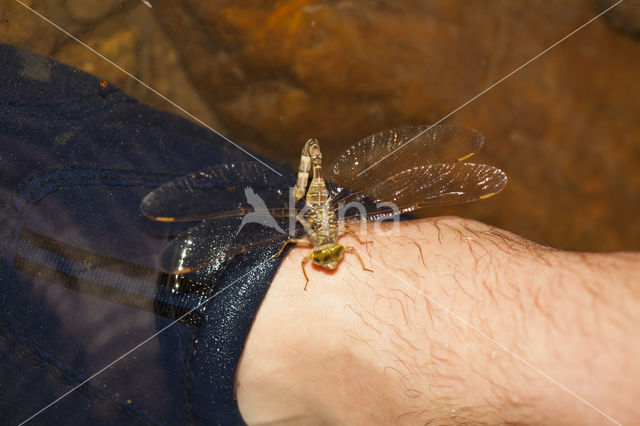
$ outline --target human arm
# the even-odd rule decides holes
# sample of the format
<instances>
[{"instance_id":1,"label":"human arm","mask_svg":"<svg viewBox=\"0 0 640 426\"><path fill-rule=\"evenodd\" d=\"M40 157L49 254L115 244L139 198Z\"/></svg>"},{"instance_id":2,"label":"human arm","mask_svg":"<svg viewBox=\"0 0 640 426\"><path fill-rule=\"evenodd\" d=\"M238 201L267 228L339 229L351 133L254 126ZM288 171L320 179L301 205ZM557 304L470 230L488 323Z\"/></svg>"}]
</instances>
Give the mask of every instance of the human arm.
<instances>
[{"instance_id":1,"label":"human arm","mask_svg":"<svg viewBox=\"0 0 640 426\"><path fill-rule=\"evenodd\" d=\"M248 423L335 424L455 424L459 423L606 424L612 418L624 424L640 417L636 382L640 377L640 343L636 329L640 315L640 255L627 253L605 254L570 253L541 246L501 230L476 222L449 217L400 223L400 232L384 236L370 228L359 236L374 243L366 247L345 236L340 242L357 248L373 274L362 269L356 257L350 254L333 274L307 266L310 280L306 293L299 262L309 249L295 248L284 261L259 312L246 346L237 377L239 406Z\"/></svg>"}]
</instances>

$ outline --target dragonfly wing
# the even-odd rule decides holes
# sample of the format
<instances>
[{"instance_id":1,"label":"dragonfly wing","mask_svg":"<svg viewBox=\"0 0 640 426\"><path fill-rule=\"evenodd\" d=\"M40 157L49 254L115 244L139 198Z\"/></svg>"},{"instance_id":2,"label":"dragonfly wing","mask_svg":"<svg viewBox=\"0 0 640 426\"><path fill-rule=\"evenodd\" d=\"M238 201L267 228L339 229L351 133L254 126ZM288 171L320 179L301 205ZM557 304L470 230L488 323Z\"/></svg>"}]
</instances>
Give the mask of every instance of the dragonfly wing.
<instances>
[{"instance_id":1,"label":"dragonfly wing","mask_svg":"<svg viewBox=\"0 0 640 426\"><path fill-rule=\"evenodd\" d=\"M271 214L288 214L288 187L293 178L289 175L279 176L261 164L253 162L246 162L218 166L183 176L166 183L152 191L144 197L140 205L141 212L151 219L168 222L180 221L181 222L233 216L241 216L252 211L267 211L267 207L275 209Z\"/></svg>"},{"instance_id":2,"label":"dragonfly wing","mask_svg":"<svg viewBox=\"0 0 640 426\"><path fill-rule=\"evenodd\" d=\"M205 221L176 236L164 249L158 260L160 270L172 274L186 273L198 270L210 265L220 266L225 260L233 257L234 245L230 234L224 235L220 227L220 221Z\"/></svg>"},{"instance_id":3,"label":"dragonfly wing","mask_svg":"<svg viewBox=\"0 0 640 426\"><path fill-rule=\"evenodd\" d=\"M431 164L411 168L391 176L384 180L373 184L361 191L357 192L343 191L332 202L342 205L355 201L364 201L367 206L366 220L373 220L430 206L464 203L487 198L501 191L507 183L507 175L501 170L488 164L459 163L449 163ZM347 211L343 216L346 221L362 220L362 215ZM375 209L369 205L376 205Z\"/></svg>"},{"instance_id":4,"label":"dragonfly wing","mask_svg":"<svg viewBox=\"0 0 640 426\"><path fill-rule=\"evenodd\" d=\"M216 266L222 265L226 261L241 253L282 244L289 238L289 234L280 231L258 223L243 223L237 218L229 218L221 220L204 221L188 229L171 240L159 257L159 269L172 274L185 273L198 270L211 265ZM290 236L296 238L303 234L303 229L297 223Z\"/></svg>"},{"instance_id":5,"label":"dragonfly wing","mask_svg":"<svg viewBox=\"0 0 640 426\"><path fill-rule=\"evenodd\" d=\"M472 128L432 125L406 127L384 131L370 136L359 141L349 148L332 163L328 171L328 180L355 191L368 187L371 181L380 181L418 165L455 162L467 159L481 148L484 140L482 134Z\"/></svg>"}]
</instances>

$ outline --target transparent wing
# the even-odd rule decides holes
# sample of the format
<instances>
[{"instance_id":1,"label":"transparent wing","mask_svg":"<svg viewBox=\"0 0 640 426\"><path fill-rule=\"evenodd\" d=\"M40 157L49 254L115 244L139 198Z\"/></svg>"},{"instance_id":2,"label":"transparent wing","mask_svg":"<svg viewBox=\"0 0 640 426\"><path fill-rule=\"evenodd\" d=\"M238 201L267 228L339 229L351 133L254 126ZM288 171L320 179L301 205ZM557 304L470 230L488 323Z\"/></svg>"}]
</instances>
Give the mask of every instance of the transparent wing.
<instances>
[{"instance_id":1,"label":"transparent wing","mask_svg":"<svg viewBox=\"0 0 640 426\"><path fill-rule=\"evenodd\" d=\"M293 179L290 175L279 176L271 170L258 163L247 162L218 166L181 177L164 184L147 194L141 202L140 209L145 216L155 220L167 222L184 222L244 215L249 212L258 210L278 216L289 215L287 189Z\"/></svg>"},{"instance_id":2,"label":"transparent wing","mask_svg":"<svg viewBox=\"0 0 640 426\"><path fill-rule=\"evenodd\" d=\"M332 182L355 191L360 191L370 186L371 181L381 181L419 165L456 162L466 160L483 146L483 135L472 128L437 125L426 126L406 127L384 131L361 140L349 148L334 161L329 168L327 179Z\"/></svg>"},{"instance_id":3,"label":"transparent wing","mask_svg":"<svg viewBox=\"0 0 640 426\"><path fill-rule=\"evenodd\" d=\"M302 232L300 224L295 221L295 204L289 205L288 185L295 179L287 174L281 177L259 163L245 162L218 166L177 178L153 190L143 198L139 209L146 216L157 221L172 222L204 221L179 234L169 242L159 257L159 269L169 273L187 273L212 265L219 265L240 253L283 243L289 235L299 236Z\"/></svg>"},{"instance_id":4,"label":"transparent wing","mask_svg":"<svg viewBox=\"0 0 640 426\"><path fill-rule=\"evenodd\" d=\"M403 171L378 182L373 182L367 187L359 191L342 190L331 202L341 211L345 221L374 220L395 214L404 213L431 206L464 203L487 198L501 191L507 183L507 175L501 170L488 164L458 163L450 163L432 164L414 167ZM366 215L351 209L343 211L350 203L364 203Z\"/></svg>"},{"instance_id":5,"label":"transparent wing","mask_svg":"<svg viewBox=\"0 0 640 426\"><path fill-rule=\"evenodd\" d=\"M182 274L199 270L210 265L219 265L241 253L282 244L289 238L289 234L255 223L243 224L236 218L204 221L180 234L170 241L159 257L159 269L171 274ZM300 225L296 224L291 236L297 238L304 233Z\"/></svg>"}]
</instances>

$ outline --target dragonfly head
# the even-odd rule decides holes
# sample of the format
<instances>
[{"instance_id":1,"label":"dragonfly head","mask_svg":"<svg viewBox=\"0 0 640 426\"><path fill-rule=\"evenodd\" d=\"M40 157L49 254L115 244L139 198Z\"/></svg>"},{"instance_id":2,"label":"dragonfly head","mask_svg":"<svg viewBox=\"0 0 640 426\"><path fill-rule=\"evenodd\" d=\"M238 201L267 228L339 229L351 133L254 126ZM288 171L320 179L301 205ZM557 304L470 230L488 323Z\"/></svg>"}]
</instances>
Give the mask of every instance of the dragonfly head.
<instances>
[{"instance_id":1,"label":"dragonfly head","mask_svg":"<svg viewBox=\"0 0 640 426\"><path fill-rule=\"evenodd\" d=\"M341 245L335 245L319 250L314 250L311 255L311 259L313 263L322 267L326 269L335 269L342 258L343 258L345 251L344 247Z\"/></svg>"}]
</instances>

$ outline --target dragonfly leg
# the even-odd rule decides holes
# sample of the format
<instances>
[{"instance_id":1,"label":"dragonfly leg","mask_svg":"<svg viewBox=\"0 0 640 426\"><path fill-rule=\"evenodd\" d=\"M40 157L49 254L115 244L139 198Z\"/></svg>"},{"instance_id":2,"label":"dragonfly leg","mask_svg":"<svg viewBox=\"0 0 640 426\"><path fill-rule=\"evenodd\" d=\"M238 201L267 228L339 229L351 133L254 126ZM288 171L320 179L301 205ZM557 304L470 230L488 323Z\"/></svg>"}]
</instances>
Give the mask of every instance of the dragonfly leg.
<instances>
[{"instance_id":1,"label":"dragonfly leg","mask_svg":"<svg viewBox=\"0 0 640 426\"><path fill-rule=\"evenodd\" d=\"M345 225L344 229L344 233L348 233L352 235L360 244L366 244L373 243L373 241L364 241L360 238L356 232L351 229L350 229L348 225Z\"/></svg>"},{"instance_id":2,"label":"dragonfly leg","mask_svg":"<svg viewBox=\"0 0 640 426\"><path fill-rule=\"evenodd\" d=\"M280 257L283 251L288 244L293 243L310 244L308 240L302 239L291 238L284 242L284 243L278 252L278 253L273 256L266 261L268 261Z\"/></svg>"},{"instance_id":3,"label":"dragonfly leg","mask_svg":"<svg viewBox=\"0 0 640 426\"><path fill-rule=\"evenodd\" d=\"M309 280L309 279L305 270L305 267L308 262L309 262L310 258L309 254L302 259L301 264L303 274L306 280L305 284L304 291L307 291L307 287Z\"/></svg>"},{"instance_id":4,"label":"dragonfly leg","mask_svg":"<svg viewBox=\"0 0 640 426\"><path fill-rule=\"evenodd\" d=\"M345 252L355 254L359 260L362 266L363 270L371 272L373 272L374 271L366 267L358 251L353 247L349 246L345 246Z\"/></svg>"}]
</instances>

